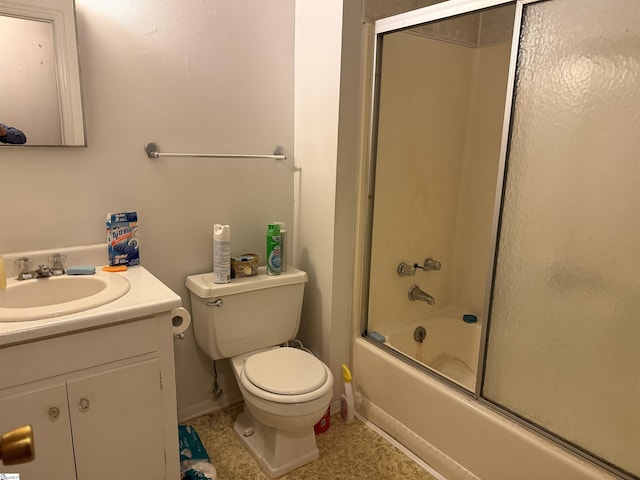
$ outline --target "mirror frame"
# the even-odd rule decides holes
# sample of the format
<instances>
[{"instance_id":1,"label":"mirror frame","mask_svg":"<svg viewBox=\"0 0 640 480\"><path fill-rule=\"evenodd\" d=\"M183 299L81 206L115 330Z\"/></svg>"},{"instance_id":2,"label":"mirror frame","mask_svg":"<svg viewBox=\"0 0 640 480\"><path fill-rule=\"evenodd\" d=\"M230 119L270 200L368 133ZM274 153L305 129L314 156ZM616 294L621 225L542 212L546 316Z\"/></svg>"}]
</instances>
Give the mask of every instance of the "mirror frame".
<instances>
[{"instance_id":1,"label":"mirror frame","mask_svg":"<svg viewBox=\"0 0 640 480\"><path fill-rule=\"evenodd\" d=\"M74 0L57 0L53 2L45 0L22 0L15 2L4 0L0 0L0 15L47 22L51 23L53 27L52 31L54 47L54 55L59 103L62 141L61 145L37 145L31 144L11 145L17 147L66 146L86 146L86 135L84 121L80 75L79 53L77 43L77 26Z\"/></svg>"}]
</instances>

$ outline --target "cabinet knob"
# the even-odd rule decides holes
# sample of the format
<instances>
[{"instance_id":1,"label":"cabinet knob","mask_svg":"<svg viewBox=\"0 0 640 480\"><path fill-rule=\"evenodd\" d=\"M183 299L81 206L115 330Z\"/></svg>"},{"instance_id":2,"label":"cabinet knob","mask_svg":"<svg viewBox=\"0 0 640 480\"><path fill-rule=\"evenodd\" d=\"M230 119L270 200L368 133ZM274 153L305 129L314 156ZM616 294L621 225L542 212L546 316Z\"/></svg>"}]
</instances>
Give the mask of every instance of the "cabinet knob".
<instances>
[{"instance_id":1,"label":"cabinet knob","mask_svg":"<svg viewBox=\"0 0 640 480\"><path fill-rule=\"evenodd\" d=\"M79 407L80 411L85 412L89 409L90 405L90 400L84 397L80 399L79 403Z\"/></svg>"},{"instance_id":2,"label":"cabinet knob","mask_svg":"<svg viewBox=\"0 0 640 480\"><path fill-rule=\"evenodd\" d=\"M34 450L33 431L31 425L24 425L1 435L0 440L0 459L5 466L15 465L31 461L35 458ZM5 478L4 474L0 474L1 478Z\"/></svg>"},{"instance_id":3,"label":"cabinet knob","mask_svg":"<svg viewBox=\"0 0 640 480\"><path fill-rule=\"evenodd\" d=\"M55 420L59 417L60 413L60 411L59 407L53 406L49 408L48 415L50 420Z\"/></svg>"}]
</instances>

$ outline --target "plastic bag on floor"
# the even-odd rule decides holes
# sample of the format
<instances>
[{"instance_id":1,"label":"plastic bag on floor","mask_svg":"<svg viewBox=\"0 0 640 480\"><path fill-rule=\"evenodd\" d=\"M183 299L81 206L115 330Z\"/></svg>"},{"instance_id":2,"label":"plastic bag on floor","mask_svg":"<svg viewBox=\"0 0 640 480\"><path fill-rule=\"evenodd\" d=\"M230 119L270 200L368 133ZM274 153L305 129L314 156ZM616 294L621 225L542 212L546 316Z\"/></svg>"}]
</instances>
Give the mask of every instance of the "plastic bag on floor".
<instances>
[{"instance_id":1,"label":"plastic bag on floor","mask_svg":"<svg viewBox=\"0 0 640 480\"><path fill-rule=\"evenodd\" d=\"M192 427L184 425L178 425L179 434L180 466L181 479L186 480L217 480L217 472L215 468L209 461L209 457L196 431Z\"/></svg>"},{"instance_id":2,"label":"plastic bag on floor","mask_svg":"<svg viewBox=\"0 0 640 480\"><path fill-rule=\"evenodd\" d=\"M217 472L215 468L211 463L204 461L186 461L181 464L187 469L182 474L182 480L217 480Z\"/></svg>"}]
</instances>

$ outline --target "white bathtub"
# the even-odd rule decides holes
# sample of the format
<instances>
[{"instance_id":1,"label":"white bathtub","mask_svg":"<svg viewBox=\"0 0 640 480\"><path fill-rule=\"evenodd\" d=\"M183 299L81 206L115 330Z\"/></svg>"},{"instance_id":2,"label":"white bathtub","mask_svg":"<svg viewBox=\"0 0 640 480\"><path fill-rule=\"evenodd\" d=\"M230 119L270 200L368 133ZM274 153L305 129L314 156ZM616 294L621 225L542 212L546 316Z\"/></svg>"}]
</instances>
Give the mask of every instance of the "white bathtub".
<instances>
[{"instance_id":1,"label":"white bathtub","mask_svg":"<svg viewBox=\"0 0 640 480\"><path fill-rule=\"evenodd\" d=\"M477 367L481 334L481 327L479 323L465 323L460 316L428 318L416 323L407 324L390 329L386 333L386 343L396 350L432 368L444 376L473 391L475 387ZM414 333L417 327L423 327L426 331L426 338L420 343L414 339Z\"/></svg>"},{"instance_id":2,"label":"white bathtub","mask_svg":"<svg viewBox=\"0 0 640 480\"><path fill-rule=\"evenodd\" d=\"M401 360L385 350L362 338L356 338L353 352L353 373L357 412L386 432L450 480L465 479L502 480L590 480L615 479L610 474L501 415L473 398Z\"/></svg>"}]
</instances>

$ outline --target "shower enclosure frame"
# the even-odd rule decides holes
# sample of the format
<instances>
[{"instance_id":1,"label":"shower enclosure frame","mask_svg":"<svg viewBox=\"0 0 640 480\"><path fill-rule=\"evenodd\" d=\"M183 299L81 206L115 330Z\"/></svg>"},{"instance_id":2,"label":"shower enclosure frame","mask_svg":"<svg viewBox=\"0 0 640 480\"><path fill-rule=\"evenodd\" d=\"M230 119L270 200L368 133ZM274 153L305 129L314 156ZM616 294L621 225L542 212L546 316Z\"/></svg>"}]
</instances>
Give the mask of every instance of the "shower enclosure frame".
<instances>
[{"instance_id":1,"label":"shower enclosure frame","mask_svg":"<svg viewBox=\"0 0 640 480\"><path fill-rule=\"evenodd\" d=\"M361 266L362 288L359 309L359 333L363 339L405 362L438 379L501 415L563 447L569 451L614 474L630 480L634 478L597 457L509 410L483 397L482 393L488 336L488 328L491 303L505 181L505 171L509 150L516 72L523 12L527 5L551 0L451 0L375 21L372 31L369 35L367 49L371 74L369 88L371 95L368 107L367 128L368 136L364 141L364 190L367 203L362 207L365 213L363 220L363 256L365 260ZM367 336L370 270L372 250L372 239L375 192L381 65L381 58L384 34L411 28L421 24L453 17L507 4L516 4L512 36L502 131L492 218L490 250L488 254L487 277L483 315L484 321L482 327L475 387L473 391L467 389L431 368Z\"/></svg>"},{"instance_id":2,"label":"shower enclosure frame","mask_svg":"<svg viewBox=\"0 0 640 480\"><path fill-rule=\"evenodd\" d=\"M367 195L370 200L366 208L365 229L367 233L364 254L369 261L363 264L363 278L368 282L370 275L369 265L371 261L373 217L375 198L376 152L377 148L381 65L381 57L384 34L411 28L424 23L441 20L490 8L511 4L515 4L514 31L512 38L504 114L491 230L492 236L489 254L490 264L487 265L487 286L484 305L483 318L488 319L493 274L504 182L504 170L507 159L515 75L519 38L515 33L520 31L523 9L525 5L549 0L450 0L441 3L377 20L374 25L372 51L372 91L367 143L368 155L366 186ZM481 400L482 379L484 374L484 364L487 330L485 321L482 328L475 388L471 391L459 385L431 368L426 367L420 363L399 353L395 350L366 337L369 298L367 287L362 292L360 333L369 341L380 346L395 356L414 365L476 399Z\"/></svg>"}]
</instances>

